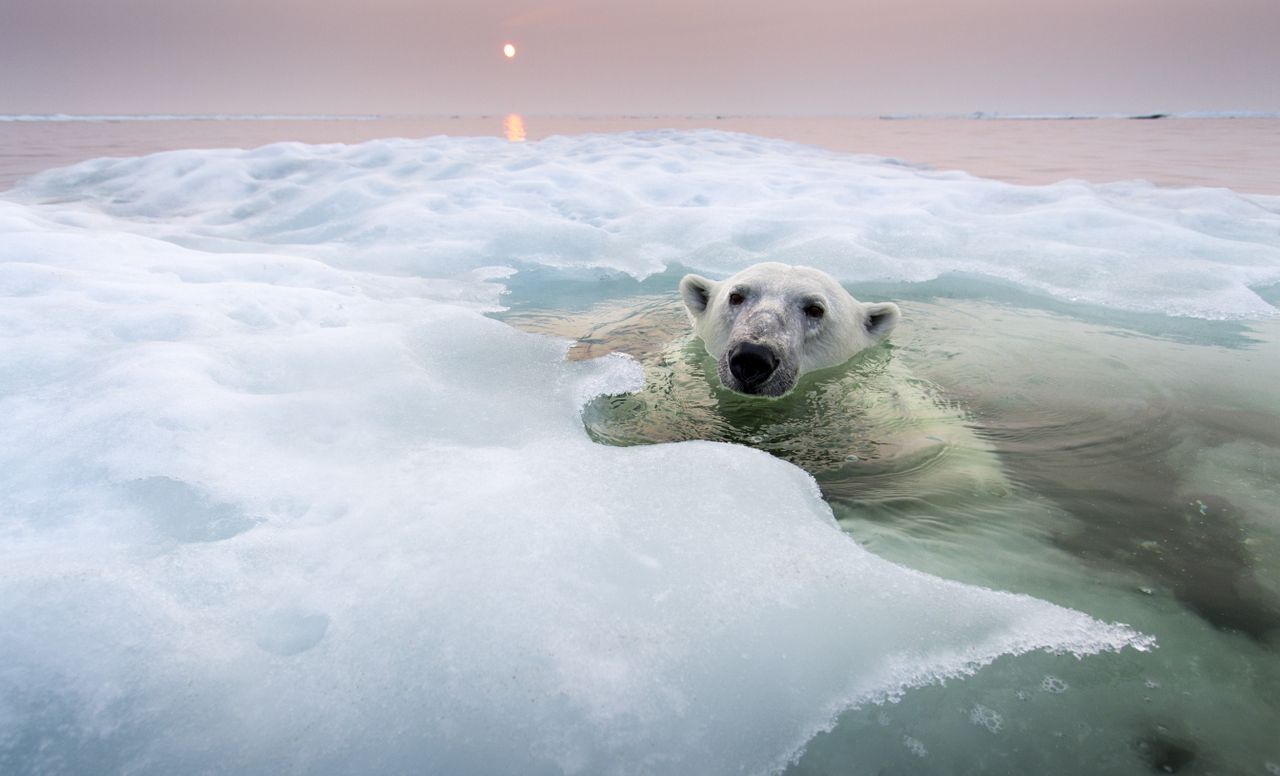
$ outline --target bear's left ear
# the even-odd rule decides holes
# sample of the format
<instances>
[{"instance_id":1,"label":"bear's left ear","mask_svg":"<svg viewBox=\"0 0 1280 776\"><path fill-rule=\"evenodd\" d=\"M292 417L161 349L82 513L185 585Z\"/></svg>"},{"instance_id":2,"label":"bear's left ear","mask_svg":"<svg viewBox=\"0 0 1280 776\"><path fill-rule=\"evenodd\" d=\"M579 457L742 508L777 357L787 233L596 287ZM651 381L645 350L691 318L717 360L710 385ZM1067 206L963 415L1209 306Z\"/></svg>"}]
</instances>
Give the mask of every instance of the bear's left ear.
<instances>
[{"instance_id":1,"label":"bear's left ear","mask_svg":"<svg viewBox=\"0 0 1280 776\"><path fill-rule=\"evenodd\" d=\"M901 314L899 307L893 303L864 304L864 317L863 324L868 335L878 342L882 340L890 333L900 320Z\"/></svg>"},{"instance_id":2,"label":"bear's left ear","mask_svg":"<svg viewBox=\"0 0 1280 776\"><path fill-rule=\"evenodd\" d=\"M704 313L711 297L714 293L717 283L695 274L688 274L680 281L679 288L682 299L692 319L696 320Z\"/></svg>"}]
</instances>

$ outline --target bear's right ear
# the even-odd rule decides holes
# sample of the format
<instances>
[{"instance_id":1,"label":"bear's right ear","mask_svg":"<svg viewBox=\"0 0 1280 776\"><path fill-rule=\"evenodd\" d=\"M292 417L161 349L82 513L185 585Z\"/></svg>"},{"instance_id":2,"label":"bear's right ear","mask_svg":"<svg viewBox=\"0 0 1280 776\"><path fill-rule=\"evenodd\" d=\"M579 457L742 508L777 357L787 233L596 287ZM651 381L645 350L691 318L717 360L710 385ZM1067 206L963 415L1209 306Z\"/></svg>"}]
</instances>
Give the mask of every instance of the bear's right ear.
<instances>
[{"instance_id":1,"label":"bear's right ear","mask_svg":"<svg viewBox=\"0 0 1280 776\"><path fill-rule=\"evenodd\" d=\"M873 303L865 305L864 312L864 327L868 335L877 341L883 340L896 326L902 316L899 307L893 303Z\"/></svg>"},{"instance_id":2,"label":"bear's right ear","mask_svg":"<svg viewBox=\"0 0 1280 776\"><path fill-rule=\"evenodd\" d=\"M694 274L688 274L680 281L679 288L682 299L691 317L696 320L704 313L717 285L716 282Z\"/></svg>"}]
</instances>

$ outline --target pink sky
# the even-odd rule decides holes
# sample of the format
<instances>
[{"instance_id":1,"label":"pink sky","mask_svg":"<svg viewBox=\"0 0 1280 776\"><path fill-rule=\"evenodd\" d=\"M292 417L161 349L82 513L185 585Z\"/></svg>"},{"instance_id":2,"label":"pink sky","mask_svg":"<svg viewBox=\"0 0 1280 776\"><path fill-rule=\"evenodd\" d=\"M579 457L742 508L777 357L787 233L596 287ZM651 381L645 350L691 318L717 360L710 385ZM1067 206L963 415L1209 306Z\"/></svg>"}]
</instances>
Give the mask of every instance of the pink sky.
<instances>
[{"instance_id":1,"label":"pink sky","mask_svg":"<svg viewBox=\"0 0 1280 776\"><path fill-rule=\"evenodd\" d=\"M1280 109L1280 0L908 0L790 0L608 2L604 0L427 2L404 0L0 0L0 113L393 113L441 115L519 112L530 114L809 114L1111 112ZM504 60L500 46L510 40L520 48L516 60Z\"/></svg>"}]
</instances>

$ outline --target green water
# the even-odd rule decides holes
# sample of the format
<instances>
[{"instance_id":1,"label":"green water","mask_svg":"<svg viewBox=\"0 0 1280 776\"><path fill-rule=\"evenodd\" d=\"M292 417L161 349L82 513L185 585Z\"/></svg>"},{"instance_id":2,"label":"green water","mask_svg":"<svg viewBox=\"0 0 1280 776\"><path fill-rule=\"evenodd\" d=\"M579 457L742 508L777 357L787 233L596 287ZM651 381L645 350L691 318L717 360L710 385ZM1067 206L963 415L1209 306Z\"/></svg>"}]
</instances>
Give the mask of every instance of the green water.
<instances>
[{"instance_id":1,"label":"green water","mask_svg":"<svg viewBox=\"0 0 1280 776\"><path fill-rule=\"evenodd\" d=\"M833 730L814 739L792 773L1095 773L1280 774L1280 321L1218 322L1123 314L1062 303L972 279L950 278L924 285L853 289L861 299L899 299L905 316L890 345L865 353L842 367L806 376L793 394L776 401L742 397L718 387L714 365L688 333L668 276L639 285L616 279L566 280L548 305L513 288L511 324L581 340L571 357L592 357L615 349L631 353L645 365L648 385L638 394L598 399L583 411L587 431L601 443L624 445L706 438L756 446L810 470L846 532L880 556L943 577L1035 596L1155 635L1158 649L1086 658L1041 654L1002 659L970 679L911 691L897 703L848 711Z\"/></svg>"}]
</instances>

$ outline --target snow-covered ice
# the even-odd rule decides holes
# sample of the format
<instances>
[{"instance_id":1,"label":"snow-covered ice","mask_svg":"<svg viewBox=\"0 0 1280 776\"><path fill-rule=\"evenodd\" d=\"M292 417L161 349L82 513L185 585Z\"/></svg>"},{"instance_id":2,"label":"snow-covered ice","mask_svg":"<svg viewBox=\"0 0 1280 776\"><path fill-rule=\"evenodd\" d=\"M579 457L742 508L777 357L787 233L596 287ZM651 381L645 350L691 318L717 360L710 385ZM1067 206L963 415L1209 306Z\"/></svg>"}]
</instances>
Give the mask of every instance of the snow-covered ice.
<instances>
[{"instance_id":1,"label":"snow-covered ice","mask_svg":"<svg viewBox=\"0 0 1280 776\"><path fill-rule=\"evenodd\" d=\"M762 258L811 264L850 282L921 281L956 272L995 277L1069 300L1135 311L1210 318L1248 318L1276 312L1250 288L1280 282L1280 197L1242 196L1226 189L1162 188L1141 182L1095 185L1069 181L1049 186L1020 186L949 172L930 172L872 157L849 156L764 138L709 131L552 137L536 143L510 144L496 138L442 138L373 142L355 146L278 144L253 151L177 151L133 159L93 161L36 176L9 196L25 202L65 202L37 214L69 226L133 233L210 252L283 252L347 269L438 278L473 269L516 262L613 268L644 277L675 260L703 271L727 273Z\"/></svg>"},{"instance_id":2,"label":"snow-covered ice","mask_svg":"<svg viewBox=\"0 0 1280 776\"><path fill-rule=\"evenodd\" d=\"M1166 190L1138 184L1019 187L738 135L698 132L557 138L515 146L484 138L383 141L354 146L275 145L252 151L188 151L92 162L39 175L0 200L0 653L0 772L181 772L207 767L246 772L764 773L779 769L843 708L972 671L1002 655L1045 649L1082 653L1150 645L1146 636L1038 600L944 581L879 560L844 536L806 473L756 450L706 442L615 449L590 442L578 414L589 397L637 388L641 370L624 356L567 363L564 342L520 332L483 314L499 308L504 279L522 266L617 268L643 277L675 261L714 274L766 257L820 266L847 280L921 280L956 271L992 275L1048 294L1131 310L1211 317L1263 316L1275 311L1248 287L1280 281L1280 201L1217 190Z\"/></svg>"}]
</instances>

